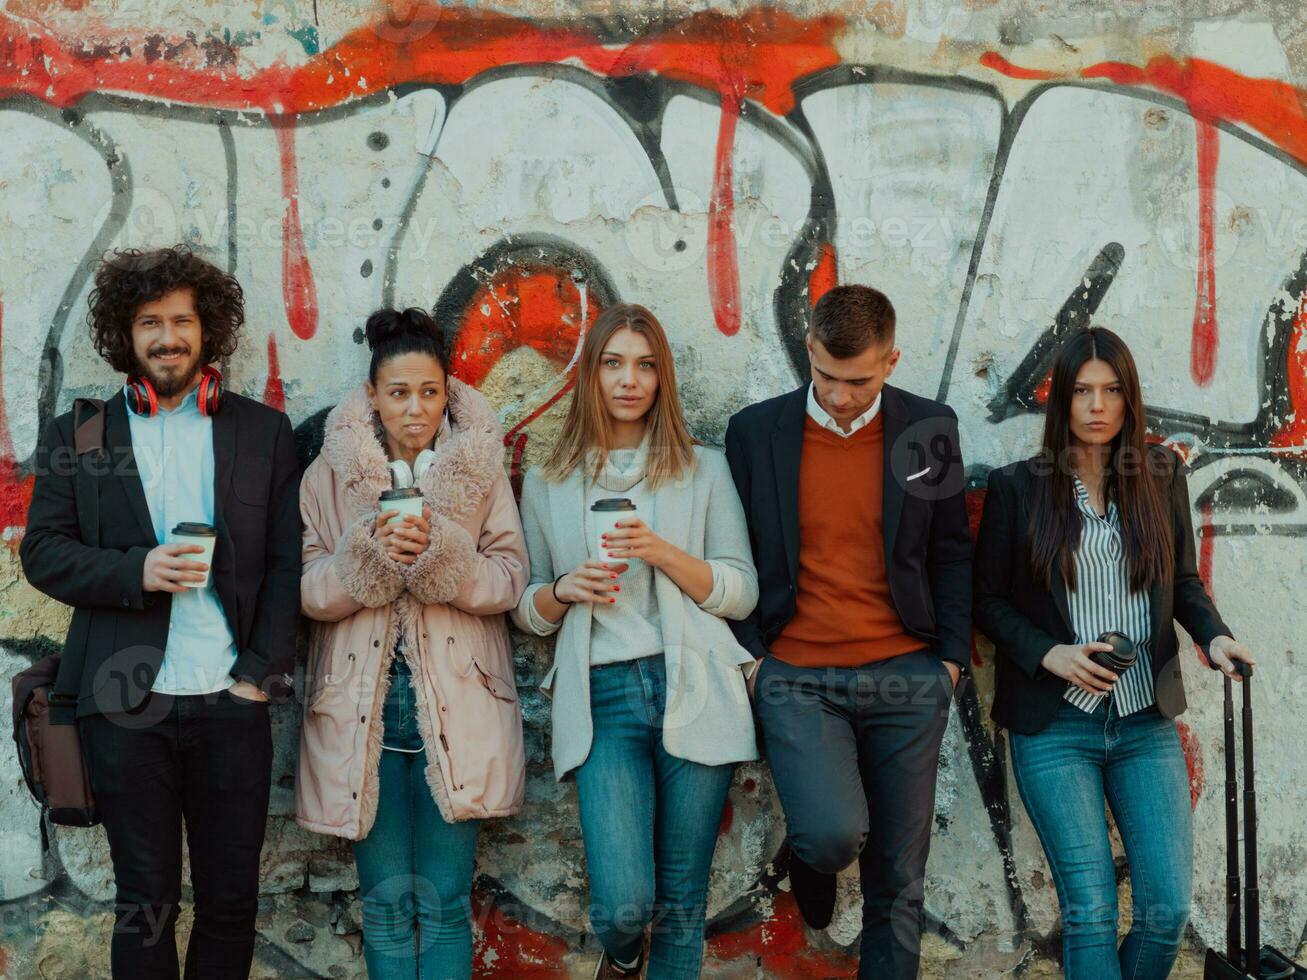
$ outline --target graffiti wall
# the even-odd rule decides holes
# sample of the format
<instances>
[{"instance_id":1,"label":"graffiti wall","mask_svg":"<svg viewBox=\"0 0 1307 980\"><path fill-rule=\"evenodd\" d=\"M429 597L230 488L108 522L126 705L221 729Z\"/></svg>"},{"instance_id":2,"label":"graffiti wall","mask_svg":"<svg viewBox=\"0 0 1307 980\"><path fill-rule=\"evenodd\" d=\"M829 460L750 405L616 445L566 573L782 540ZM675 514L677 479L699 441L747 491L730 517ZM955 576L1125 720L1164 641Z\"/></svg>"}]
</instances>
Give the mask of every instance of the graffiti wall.
<instances>
[{"instance_id":1,"label":"graffiti wall","mask_svg":"<svg viewBox=\"0 0 1307 980\"><path fill-rule=\"evenodd\" d=\"M530 3L470 7L309 2L188 5L117 0L11 0L0 8L0 669L7 678L60 641L68 612L26 586L17 562L38 432L77 395L106 395L118 381L90 349L84 324L91 260L109 248L185 242L241 279L248 301L242 347L224 367L232 387L289 412L307 460L317 451L324 413L366 373L362 321L381 303L433 307L455 337L455 370L494 401L506 428L505 463L515 477L542 459L556 435L581 334L607 303L649 304L670 328L691 428L718 444L731 412L806 380L802 338L809 305L836 281L876 284L899 309L900 385L949 402L959 413L976 515L987 470L1033 450L1048 365L1067 329L1095 320L1124 335L1142 370L1152 433L1187 455L1203 575L1234 629L1258 654L1263 936L1292 951L1307 941L1307 752L1297 723L1307 702L1301 582L1307 569L1307 109L1302 26L1293 3L1225 19L1175 2L1126 13L975 0L712 11L633 3L623 13ZM978 642L975 685L958 700L945 743L927 891L926 973L941 976L1041 975L1054 965L1060 929L1048 870L1010 778L1004 736L988 723L993 651ZM475 891L479 976L579 976L595 958L574 790L554 782L547 762L548 708L535 687L550 663L549 645L517 637L517 676L529 739L528 808L485 829ZM711 891L707 976L852 976L859 918L856 879L846 874L830 930L806 932L775 863L785 827L764 766L741 767L721 827ZM46 853L12 753L0 755L0 975L49 978L105 975L113 887L102 832L59 829ZM297 828L291 815L298 707L274 711L277 748L257 960L258 976L362 977L357 880L347 846ZM1182 719L1196 823L1195 907L1185 963L1223 933L1221 688L1184 643L1190 710Z\"/></svg>"}]
</instances>

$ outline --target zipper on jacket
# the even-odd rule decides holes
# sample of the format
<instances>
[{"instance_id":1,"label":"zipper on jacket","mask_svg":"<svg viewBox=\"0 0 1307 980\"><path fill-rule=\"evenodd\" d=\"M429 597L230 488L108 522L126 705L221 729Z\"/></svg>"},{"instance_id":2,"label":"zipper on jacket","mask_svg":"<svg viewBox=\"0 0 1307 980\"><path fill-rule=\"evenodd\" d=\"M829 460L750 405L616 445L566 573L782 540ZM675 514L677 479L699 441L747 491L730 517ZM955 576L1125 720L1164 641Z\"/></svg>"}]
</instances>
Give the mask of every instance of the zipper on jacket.
<instances>
[{"instance_id":1,"label":"zipper on jacket","mask_svg":"<svg viewBox=\"0 0 1307 980\"><path fill-rule=\"evenodd\" d=\"M363 796L363 791L368 778L367 752L366 748L359 755L362 759L362 775L359 785L359 791L355 797ZM377 711L377 693L380 688L379 683L373 692L372 711L374 723L384 724L384 704L381 711ZM387 614L383 637L389 638L391 621L393 614L393 602L387 609ZM366 747L368 726L365 721L361 726L364 733ZM392 649L391 656L395 654Z\"/></svg>"},{"instance_id":2,"label":"zipper on jacket","mask_svg":"<svg viewBox=\"0 0 1307 980\"><path fill-rule=\"evenodd\" d=\"M439 688L431 674L424 654L426 646L423 641L428 638L426 632L419 627L417 631L418 657L420 665L429 687L433 694L435 711L428 713L434 715L443 714L445 710L441 700ZM444 751L445 765L441 767L442 773L447 779L447 786L450 793L462 788L456 777L449 742L443 730L443 720L432 716L432 725L441 727L438 738ZM453 644L453 637L448 637L447 644Z\"/></svg>"}]
</instances>

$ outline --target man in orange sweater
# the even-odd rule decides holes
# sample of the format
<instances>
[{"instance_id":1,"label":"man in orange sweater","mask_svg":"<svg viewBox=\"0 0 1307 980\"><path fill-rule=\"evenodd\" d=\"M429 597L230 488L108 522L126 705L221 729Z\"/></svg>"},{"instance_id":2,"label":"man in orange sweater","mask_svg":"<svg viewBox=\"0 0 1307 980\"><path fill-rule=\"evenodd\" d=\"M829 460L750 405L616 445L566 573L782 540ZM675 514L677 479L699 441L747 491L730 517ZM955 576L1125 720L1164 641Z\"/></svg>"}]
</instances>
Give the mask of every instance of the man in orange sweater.
<instances>
[{"instance_id":1,"label":"man in orange sweater","mask_svg":"<svg viewBox=\"0 0 1307 980\"><path fill-rule=\"evenodd\" d=\"M816 303L807 342L813 380L794 392L751 406L731 418L725 449L747 516L760 587L758 609L746 620L732 624L741 643L761 660L749 680L769 762L786 817L792 891L809 925L824 929L833 913L836 873L858 860L864 905L859 977L908 978L917 976L925 873L933 816L938 755L954 690L970 659L971 545L963 497L964 475L955 414L949 407L885 384L899 360L893 307L885 295L866 286L840 286Z\"/></svg>"}]
</instances>

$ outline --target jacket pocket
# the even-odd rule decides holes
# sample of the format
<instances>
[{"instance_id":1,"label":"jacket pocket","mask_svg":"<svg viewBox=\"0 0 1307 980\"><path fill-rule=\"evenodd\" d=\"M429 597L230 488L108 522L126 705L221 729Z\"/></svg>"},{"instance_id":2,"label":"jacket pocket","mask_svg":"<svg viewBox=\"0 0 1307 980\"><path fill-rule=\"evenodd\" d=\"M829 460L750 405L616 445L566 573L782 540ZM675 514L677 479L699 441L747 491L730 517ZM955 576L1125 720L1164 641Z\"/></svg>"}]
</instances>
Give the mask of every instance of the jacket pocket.
<instances>
[{"instance_id":1,"label":"jacket pocket","mask_svg":"<svg viewBox=\"0 0 1307 980\"><path fill-rule=\"evenodd\" d=\"M482 666L478 659L474 657L472 663L475 671L482 684L491 695L498 700L514 704L517 700L515 687L496 675L489 672Z\"/></svg>"}]
</instances>

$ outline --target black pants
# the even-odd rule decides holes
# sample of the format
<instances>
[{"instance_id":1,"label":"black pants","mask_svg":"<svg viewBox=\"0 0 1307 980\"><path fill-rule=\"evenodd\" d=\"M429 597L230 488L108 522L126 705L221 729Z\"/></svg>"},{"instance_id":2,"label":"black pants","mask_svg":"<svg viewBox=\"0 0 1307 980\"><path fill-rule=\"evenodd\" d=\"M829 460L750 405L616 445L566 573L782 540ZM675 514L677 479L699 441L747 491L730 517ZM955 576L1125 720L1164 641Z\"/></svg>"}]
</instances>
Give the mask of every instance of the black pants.
<instances>
[{"instance_id":1,"label":"black pants","mask_svg":"<svg viewBox=\"0 0 1307 980\"><path fill-rule=\"evenodd\" d=\"M126 714L96 715L81 719L81 733L95 797L107 832L117 889L111 962L114 980L177 980L179 968L174 932L181 896L183 820L186 828L194 903L194 919L186 959L186 980L235 980L248 977L254 949L260 857L269 802L272 747L267 704L236 698L225 691L207 695L150 695L139 710Z\"/></svg>"},{"instance_id":2,"label":"black pants","mask_svg":"<svg viewBox=\"0 0 1307 980\"><path fill-rule=\"evenodd\" d=\"M761 662L755 689L755 706L768 761L785 815L791 852L815 870L834 874L858 860L864 907L859 978L915 978L918 972L925 873L933 821L938 757L952 696L951 677L937 656L922 650L858 668L798 668L769 655Z\"/></svg>"}]
</instances>

